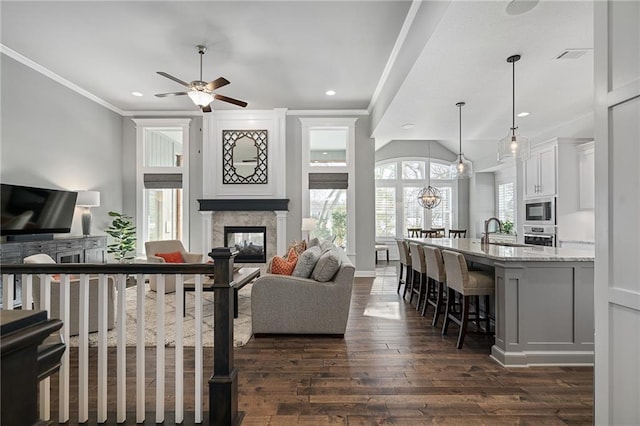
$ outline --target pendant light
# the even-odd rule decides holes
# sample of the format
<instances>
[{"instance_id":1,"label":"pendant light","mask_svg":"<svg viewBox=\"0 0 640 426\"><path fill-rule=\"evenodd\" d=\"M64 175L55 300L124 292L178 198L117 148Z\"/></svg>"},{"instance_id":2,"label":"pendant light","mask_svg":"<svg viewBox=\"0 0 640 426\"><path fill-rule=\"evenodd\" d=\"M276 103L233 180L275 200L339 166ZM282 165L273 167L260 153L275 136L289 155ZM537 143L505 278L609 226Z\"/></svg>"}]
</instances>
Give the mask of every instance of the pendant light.
<instances>
[{"instance_id":1,"label":"pendant light","mask_svg":"<svg viewBox=\"0 0 640 426\"><path fill-rule=\"evenodd\" d=\"M524 160L528 159L530 155L530 146L528 138L516 133L517 128L515 121L515 62L521 59L521 55L513 55L507 58L507 62L512 64L512 126L507 136L498 142L498 161L502 162L508 159L513 158Z\"/></svg>"},{"instance_id":2,"label":"pendant light","mask_svg":"<svg viewBox=\"0 0 640 426\"><path fill-rule=\"evenodd\" d=\"M455 104L459 110L459 153L456 160L453 161L450 166L450 175L452 179L466 179L472 177L472 163L464 157L464 155L462 152L462 114L461 112L462 108L465 104L465 102L459 102Z\"/></svg>"},{"instance_id":3,"label":"pendant light","mask_svg":"<svg viewBox=\"0 0 640 426\"><path fill-rule=\"evenodd\" d=\"M421 206L427 209L432 209L436 207L440 204L441 200L441 194L439 190L435 188L430 185L430 162L431 164L430 149L431 141L428 141L429 168L426 172L428 177L428 186L420 190L418 194L418 201Z\"/></svg>"}]
</instances>

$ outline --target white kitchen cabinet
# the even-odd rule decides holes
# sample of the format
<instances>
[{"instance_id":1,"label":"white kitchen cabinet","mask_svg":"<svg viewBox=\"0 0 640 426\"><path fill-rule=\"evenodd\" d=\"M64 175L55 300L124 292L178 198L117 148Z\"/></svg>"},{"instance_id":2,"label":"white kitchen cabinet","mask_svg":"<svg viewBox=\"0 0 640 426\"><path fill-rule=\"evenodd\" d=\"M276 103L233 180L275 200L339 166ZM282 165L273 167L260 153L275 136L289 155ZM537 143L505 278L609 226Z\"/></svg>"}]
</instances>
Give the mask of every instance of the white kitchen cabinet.
<instances>
[{"instance_id":1,"label":"white kitchen cabinet","mask_svg":"<svg viewBox=\"0 0 640 426\"><path fill-rule=\"evenodd\" d=\"M579 206L581 210L594 209L595 187L595 156L594 141L583 144L577 146L579 170Z\"/></svg>"},{"instance_id":2,"label":"white kitchen cabinet","mask_svg":"<svg viewBox=\"0 0 640 426\"><path fill-rule=\"evenodd\" d=\"M557 156L556 143L552 142L533 147L531 151L531 157L524 162L524 176L525 180L524 185L524 198L535 198L543 196L552 196L556 194L556 170Z\"/></svg>"}]
</instances>

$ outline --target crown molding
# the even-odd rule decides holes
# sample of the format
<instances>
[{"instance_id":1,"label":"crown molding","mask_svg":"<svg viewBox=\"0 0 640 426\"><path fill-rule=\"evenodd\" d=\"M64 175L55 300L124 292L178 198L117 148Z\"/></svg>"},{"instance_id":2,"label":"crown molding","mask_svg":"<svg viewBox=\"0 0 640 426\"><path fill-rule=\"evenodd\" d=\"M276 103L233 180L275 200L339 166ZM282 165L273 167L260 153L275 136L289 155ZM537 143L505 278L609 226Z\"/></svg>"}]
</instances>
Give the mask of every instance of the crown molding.
<instances>
[{"instance_id":1,"label":"crown molding","mask_svg":"<svg viewBox=\"0 0 640 426\"><path fill-rule=\"evenodd\" d=\"M145 110L137 111L122 111L122 116L127 117L176 117L195 116L195 117L204 115L201 111L197 110L175 110L171 111L153 110Z\"/></svg>"},{"instance_id":2,"label":"crown molding","mask_svg":"<svg viewBox=\"0 0 640 426\"><path fill-rule=\"evenodd\" d=\"M369 111L361 109L356 109L352 110L288 110L285 115L300 116L344 116L365 115L369 115Z\"/></svg>"},{"instance_id":3,"label":"crown molding","mask_svg":"<svg viewBox=\"0 0 640 426\"><path fill-rule=\"evenodd\" d=\"M0 53L4 54L9 57L43 75L96 103L122 116L124 115L124 111L71 82L63 77L53 72L41 65L8 47L1 43L0 44Z\"/></svg>"}]
</instances>

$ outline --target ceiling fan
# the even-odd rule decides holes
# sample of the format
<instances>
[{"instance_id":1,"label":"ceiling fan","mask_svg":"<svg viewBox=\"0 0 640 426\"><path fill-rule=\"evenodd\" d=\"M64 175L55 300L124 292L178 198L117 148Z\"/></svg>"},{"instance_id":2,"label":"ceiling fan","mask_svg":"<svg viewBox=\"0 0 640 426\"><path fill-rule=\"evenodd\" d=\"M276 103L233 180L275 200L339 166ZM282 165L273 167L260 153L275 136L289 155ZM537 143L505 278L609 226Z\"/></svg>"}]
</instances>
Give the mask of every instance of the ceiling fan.
<instances>
[{"instance_id":1,"label":"ceiling fan","mask_svg":"<svg viewBox=\"0 0 640 426\"><path fill-rule=\"evenodd\" d=\"M157 72L158 74L176 82L186 87L189 91L181 92L175 92L155 94L156 97L164 97L188 95L193 102L201 108L202 112L212 112L211 104L214 99L230 103L244 108L248 105L247 102L214 93L215 90L231 83L227 79L220 77L208 83L202 80L202 58L206 50L206 46L198 45L196 47L200 56L200 79L192 81L188 83L177 78L165 72Z\"/></svg>"}]
</instances>

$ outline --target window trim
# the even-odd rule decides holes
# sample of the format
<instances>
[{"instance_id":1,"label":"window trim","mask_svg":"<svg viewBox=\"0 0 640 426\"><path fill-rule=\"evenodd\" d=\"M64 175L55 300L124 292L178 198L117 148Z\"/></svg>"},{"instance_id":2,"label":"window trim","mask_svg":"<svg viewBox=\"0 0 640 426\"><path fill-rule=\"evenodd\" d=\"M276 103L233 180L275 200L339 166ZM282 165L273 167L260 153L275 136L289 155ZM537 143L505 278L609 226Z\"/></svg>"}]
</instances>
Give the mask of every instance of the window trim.
<instances>
[{"instance_id":1,"label":"window trim","mask_svg":"<svg viewBox=\"0 0 640 426\"><path fill-rule=\"evenodd\" d=\"M302 163L301 178L302 182L301 193L301 209L302 217L309 217L310 211L309 180L309 173L348 173L347 202L347 244L346 251L348 255L355 256L356 252L355 207L355 127L358 117L329 117L305 118L299 117L302 129L301 154ZM348 129L347 134L348 138L347 143L346 166L332 166L314 167L310 165L310 131L316 129L330 129L333 128Z\"/></svg>"},{"instance_id":2,"label":"window trim","mask_svg":"<svg viewBox=\"0 0 640 426\"><path fill-rule=\"evenodd\" d=\"M136 251L139 255L144 253L144 244L149 238L146 226L147 211L145 206L144 179L144 174L157 174L178 173L182 175L182 196L183 200L182 207L182 242L185 247L189 248L189 241L190 227L189 223L190 213L189 178L190 126L191 118L172 119L164 118L152 119L132 119L136 125L136 212L137 246ZM144 166L144 130L149 129L157 130L166 129L175 129L180 128L183 135L183 150L181 166L162 167Z\"/></svg>"}]
</instances>

